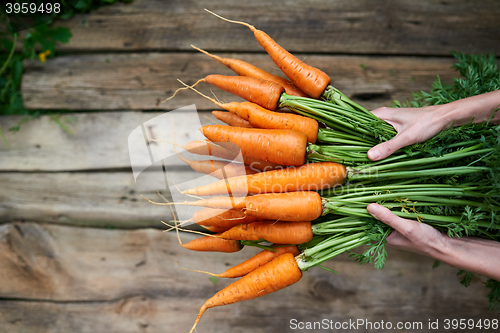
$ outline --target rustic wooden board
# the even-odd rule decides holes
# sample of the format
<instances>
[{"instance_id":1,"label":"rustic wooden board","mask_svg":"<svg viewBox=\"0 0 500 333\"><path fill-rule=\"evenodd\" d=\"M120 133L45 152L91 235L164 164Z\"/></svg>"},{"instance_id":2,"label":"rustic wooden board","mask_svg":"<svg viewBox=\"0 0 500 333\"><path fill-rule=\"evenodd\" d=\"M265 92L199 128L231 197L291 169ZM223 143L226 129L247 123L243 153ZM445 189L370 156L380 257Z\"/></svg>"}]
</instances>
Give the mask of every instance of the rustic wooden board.
<instances>
[{"instance_id":1,"label":"rustic wooden board","mask_svg":"<svg viewBox=\"0 0 500 333\"><path fill-rule=\"evenodd\" d=\"M22 85L23 100L27 108L40 109L97 110L115 110L130 109L153 110L164 109L169 110L193 104L200 110L212 110L217 108L213 103L191 91L182 91L173 99L164 103L160 102L171 95L175 90L182 86L176 79L181 79L190 85L209 74L235 75L233 72L215 60L198 53L157 53L127 54L93 54L61 56L50 60L44 65L37 63L27 63ZM452 58L392 57L359 56L309 55L301 57L311 65L322 69L331 76L334 85L354 100L369 108L392 105L392 101L396 99L404 101L412 97L413 91L428 90L438 74L445 83L460 75L449 67L455 62ZM249 62L278 75L282 75L266 54L219 54L223 56L235 57ZM221 101L232 101L241 99L203 83L198 88L212 97L211 90Z\"/></svg>"},{"instance_id":2,"label":"rustic wooden board","mask_svg":"<svg viewBox=\"0 0 500 333\"><path fill-rule=\"evenodd\" d=\"M500 54L500 9L496 0L469 1L465 0L446 1L438 0L408 1L374 0L350 1L294 0L280 6L271 1L257 0L250 3L224 0L214 1L183 1L135 0L131 5L117 4L101 8L90 14L77 16L66 22L57 24L71 28L73 36L69 44L59 46L60 50L68 51L149 50L188 50L191 43L214 50L262 52L248 28L224 22L203 11L205 7L227 18L248 22L265 31L284 47L292 52L304 52L376 54L447 55L451 49L470 53L489 52Z\"/></svg>"},{"instance_id":3,"label":"rustic wooden board","mask_svg":"<svg viewBox=\"0 0 500 333\"><path fill-rule=\"evenodd\" d=\"M90 172L24 173L18 172L0 173L0 223L15 220L31 220L61 224L82 225L104 227L127 228L155 227L162 228L161 220L168 221L173 218L171 211L168 207L153 205L146 202L142 195L158 202L163 202L162 198L157 195L155 190L149 190L136 184L131 171L126 172ZM164 186L162 193L170 199L169 193ZM176 172L180 177L183 172Z\"/></svg>"},{"instance_id":4,"label":"rustic wooden board","mask_svg":"<svg viewBox=\"0 0 500 333\"><path fill-rule=\"evenodd\" d=\"M131 169L131 162L129 152L129 136L135 128L156 117L165 114L164 112L120 112L83 113L62 115L58 120L63 123L70 122L69 128L74 133L72 135L63 130L48 116L43 116L23 124L19 132L13 133L6 130L19 122L22 116L8 116L0 117L0 128L4 129L4 133L9 146L5 146L4 142L0 139L0 171L63 171L74 170ZM183 123L175 123L175 135L180 142L193 140L201 136L196 127ZM172 128L155 128L147 128L147 136L159 138L172 132ZM198 119L202 125L220 123L209 113L200 113ZM186 164L177 163L179 167ZM160 142L155 145L166 144Z\"/></svg>"},{"instance_id":5,"label":"rustic wooden board","mask_svg":"<svg viewBox=\"0 0 500 333\"><path fill-rule=\"evenodd\" d=\"M219 280L215 285L204 275L179 269L174 262L185 267L220 272L257 252L249 247L235 254L192 253L180 248L174 235L151 229L129 231L66 227L33 223L12 223L0 226L0 326L8 332L106 332L110 331L131 332L188 332L203 301L228 284L226 280ZM439 319L441 326L444 319L494 319L496 315L487 311L486 290L477 278L467 290L459 284L455 269L444 265L435 270L431 270L432 260L414 254L389 250L389 262L381 272L368 265L360 266L345 256L340 256L325 264L341 273L336 275L314 268L305 273L302 281L284 290L255 300L208 310L197 329L204 332L290 332L290 319L301 321L319 321L326 319L338 322L361 319L373 322L423 322L423 329L406 330L428 332L428 321ZM184 241L194 238L194 235L181 235ZM373 331L360 326L360 332Z\"/></svg>"}]
</instances>

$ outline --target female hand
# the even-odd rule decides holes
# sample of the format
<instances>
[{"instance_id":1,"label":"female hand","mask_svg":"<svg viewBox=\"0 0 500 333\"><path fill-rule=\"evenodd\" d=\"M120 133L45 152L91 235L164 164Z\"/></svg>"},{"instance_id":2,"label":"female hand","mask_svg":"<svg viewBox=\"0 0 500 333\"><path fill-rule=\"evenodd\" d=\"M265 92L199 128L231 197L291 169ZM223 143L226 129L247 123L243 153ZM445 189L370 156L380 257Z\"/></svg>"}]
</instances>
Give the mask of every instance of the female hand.
<instances>
[{"instance_id":1,"label":"female hand","mask_svg":"<svg viewBox=\"0 0 500 333\"><path fill-rule=\"evenodd\" d=\"M390 140L379 144L370 149L367 154L369 159L373 161L380 160L387 157L399 149L406 146L419 142L423 142L431 138L442 130L445 124L440 118L439 106L428 106L420 108L395 108L383 107L372 111L376 116L393 126L397 133L395 137Z\"/></svg>"},{"instance_id":2,"label":"female hand","mask_svg":"<svg viewBox=\"0 0 500 333\"><path fill-rule=\"evenodd\" d=\"M390 210L378 204L373 203L368 205L367 210L373 217L392 227L394 230L387 238L387 245L399 249L426 255L460 269L480 274L491 278L500 281L500 242L493 240L472 237L452 238L445 235L429 225L415 221L401 218L392 213Z\"/></svg>"},{"instance_id":3,"label":"female hand","mask_svg":"<svg viewBox=\"0 0 500 333\"><path fill-rule=\"evenodd\" d=\"M437 230L429 225L412 220L404 219L395 215L388 209L378 204L372 203L367 206L368 212L375 218L395 229L387 238L387 245L399 249L417 253L432 257L435 257L438 250L444 247L446 237Z\"/></svg>"},{"instance_id":4,"label":"female hand","mask_svg":"<svg viewBox=\"0 0 500 333\"><path fill-rule=\"evenodd\" d=\"M455 101L447 104L430 106L418 108L395 108L383 107L372 111L376 116L390 124L395 128L397 135L393 138L370 149L367 154L369 159L375 161L385 158L401 148L419 142L423 142L429 139L444 129L452 125L457 126L466 124L472 122L476 123L485 122L489 120L493 123L500 124L500 112L496 112L500 107L500 90L499 90ZM492 119L489 118L494 115Z\"/></svg>"}]
</instances>

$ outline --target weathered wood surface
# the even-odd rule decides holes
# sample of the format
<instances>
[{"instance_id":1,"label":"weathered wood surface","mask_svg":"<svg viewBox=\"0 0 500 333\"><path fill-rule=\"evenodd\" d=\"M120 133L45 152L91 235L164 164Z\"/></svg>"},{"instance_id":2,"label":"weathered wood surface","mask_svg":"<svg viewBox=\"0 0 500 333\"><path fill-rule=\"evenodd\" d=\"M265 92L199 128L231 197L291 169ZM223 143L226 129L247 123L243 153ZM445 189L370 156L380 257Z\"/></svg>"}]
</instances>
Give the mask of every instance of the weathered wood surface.
<instances>
[{"instance_id":1,"label":"weathered wood surface","mask_svg":"<svg viewBox=\"0 0 500 333\"><path fill-rule=\"evenodd\" d=\"M107 50L146 51L158 50L169 51L189 50L191 43L212 50L262 52L248 28L224 22L202 10L207 8L230 19L245 21L266 32L290 52L318 53L437 55L448 55L450 50L477 53L493 52L500 56L500 7L496 0L482 0L478 1L458 0L451 1L435 0L412 1L374 0L351 1L295 0L280 4L272 1L260 0L252 1L250 6L248 2L222 1L185 1L135 0L130 5L120 4L101 8L87 15L79 15L68 21L58 24L70 28L74 35L69 44L60 46L59 50L70 51Z\"/></svg>"},{"instance_id":2,"label":"weathered wood surface","mask_svg":"<svg viewBox=\"0 0 500 333\"><path fill-rule=\"evenodd\" d=\"M161 220L168 221L173 218L171 211L168 207L154 205L146 202L142 195L158 202L164 201L152 190L146 190L135 183L132 172L73 172L65 173L61 172L53 173L0 173L0 223L18 220L38 221L50 223L122 228L138 228L151 227L162 228ZM170 199L169 192L164 188L162 192ZM182 172L176 172L180 177Z\"/></svg>"},{"instance_id":3,"label":"weathered wood surface","mask_svg":"<svg viewBox=\"0 0 500 333\"><path fill-rule=\"evenodd\" d=\"M128 138L133 130L147 121L165 113L163 112L131 112L122 111L112 112L68 114L62 115L58 120L63 123L70 121L69 127L73 135L63 130L48 116L43 116L23 124L20 131L16 133L4 131L9 147L5 146L4 142L0 139L0 171L84 171L110 169L122 169L131 170L131 164L128 145ZM182 123L175 123L175 136L180 140L189 141L201 136L197 129ZM20 116L5 116L0 118L0 128L7 129L18 123L23 118ZM154 127L147 129L149 137L161 138L161 136L172 132L172 128L162 128ZM201 125L221 123L209 113L203 112L198 114Z\"/></svg>"},{"instance_id":4,"label":"weathered wood surface","mask_svg":"<svg viewBox=\"0 0 500 333\"><path fill-rule=\"evenodd\" d=\"M172 95L174 91L182 86L176 79L180 79L189 85L210 74L234 75L234 73L217 61L199 53L157 53L127 54L94 54L61 56L50 60L45 64L35 63L27 63L22 85L23 98L26 107L36 109L103 110L139 109L143 110L164 109L169 110L193 104L200 110L208 110L219 109L213 103L191 91L181 91L173 99L161 104L161 101ZM320 68L332 77L333 85L353 99L368 108L391 105L394 99L404 101L411 98L414 91L428 90L438 74L444 82L450 83L453 77L460 75L450 67L455 61L451 58L342 56L326 55L308 55L305 59L310 65ZM219 54L223 56L235 57L249 62L278 75L282 75L267 55L253 54ZM213 86L203 83L197 88L212 97L211 90L221 101L242 100Z\"/></svg>"},{"instance_id":5,"label":"weathered wood surface","mask_svg":"<svg viewBox=\"0 0 500 333\"><path fill-rule=\"evenodd\" d=\"M151 229L128 231L69 227L32 223L11 223L0 226L0 327L7 332L187 332L191 326L198 310L205 300L230 282L221 280L215 285L204 275L179 269L175 262L184 267L220 272L257 252L249 247L235 254L192 253L180 247L174 235ZM290 332L290 319L301 321L320 321L326 318L335 322L362 319L374 322L422 322L424 328L406 331L430 332L427 326L429 320L460 319L476 319L495 318L494 314L487 311L486 290L477 278L467 290L459 284L456 269L443 265L436 270L431 270L432 260L400 251L389 251L390 259L383 271L378 271L369 265L359 266L344 255L325 263L341 274L335 275L319 269L312 269L296 284L282 291L255 300L209 310L199 324L199 332ZM195 237L192 235L182 235L184 242ZM371 331L363 327L359 327L360 332Z\"/></svg>"},{"instance_id":6,"label":"weathered wood surface","mask_svg":"<svg viewBox=\"0 0 500 333\"><path fill-rule=\"evenodd\" d=\"M206 7L232 19L248 21L268 33L290 51L331 75L335 86L368 108L391 104L392 99L406 100L412 91L427 90L438 73L445 82L456 76L449 51L500 53L500 7L495 0L450 2L439 0L409 1L372 0L354 1L295 0L280 4L258 0L252 2L135 0L132 4L114 4L58 24L69 27L73 35L70 43L58 46L59 54L44 65L27 62L22 88L25 107L37 109L96 110L117 112L79 113L60 116L60 121L79 119L71 128L75 135L71 136L46 116L25 123L20 133L13 134L4 130L16 124L21 117L1 117L0 122L11 148L0 141L0 282L0 331L36 333L97 332L188 332L202 303L229 282L220 280L215 287L206 276L181 270L175 264L217 273L257 252L249 247L236 254L191 253L181 248L173 234L162 234L160 221L173 218L169 208L147 204L140 194L161 202L154 190L136 185L132 174L126 138L136 127L167 110L194 104L201 110L212 110L213 104L187 90L165 104L159 103L180 86L177 77L190 84L210 73L233 74L229 69L189 48L191 43L223 56L231 56L246 60L274 73L280 73L246 28L224 22L202 11ZM389 251L390 259L382 272L368 265L359 266L343 255L325 265L340 272L338 276L319 269L311 269L298 284L278 293L248 302L209 310L200 323L199 332L291 332L290 319L301 321L345 321L363 319L373 322L422 322L424 328L406 331L428 332L428 320L497 318L487 310L486 290L477 277L467 290L459 284L455 269L444 265L432 271L432 259L397 251ZM235 98L203 84L201 91L231 102ZM192 134L187 127L176 123L176 132L187 139ZM173 170L180 182L185 178L187 169L176 165ZM213 118L202 115L202 124L212 123ZM183 234L182 239L187 242L195 236ZM148 135L163 133L144 128ZM157 110L143 114L133 110ZM369 332L364 326L356 331Z\"/></svg>"}]
</instances>

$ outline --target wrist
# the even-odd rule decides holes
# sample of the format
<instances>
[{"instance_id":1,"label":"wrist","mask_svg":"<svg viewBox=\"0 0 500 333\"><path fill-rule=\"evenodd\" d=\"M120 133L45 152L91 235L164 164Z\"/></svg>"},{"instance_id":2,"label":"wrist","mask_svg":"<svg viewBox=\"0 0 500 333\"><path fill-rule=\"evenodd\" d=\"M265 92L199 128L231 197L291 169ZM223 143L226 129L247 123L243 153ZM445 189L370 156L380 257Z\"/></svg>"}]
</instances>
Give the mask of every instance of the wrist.
<instances>
[{"instance_id":1,"label":"wrist","mask_svg":"<svg viewBox=\"0 0 500 333\"><path fill-rule=\"evenodd\" d=\"M444 129L454 124L452 126L458 126L467 124L471 122L478 123L487 122L500 104L500 91L495 91L488 93L474 96L455 101L450 103L437 106L437 121L440 122ZM497 113L492 121L497 122L500 115Z\"/></svg>"},{"instance_id":2,"label":"wrist","mask_svg":"<svg viewBox=\"0 0 500 333\"><path fill-rule=\"evenodd\" d=\"M426 255L431 257L437 260L443 261L447 258L451 257L454 253L449 242L450 238L436 230L438 237L434 237L433 241L427 245L427 251Z\"/></svg>"},{"instance_id":3,"label":"wrist","mask_svg":"<svg viewBox=\"0 0 500 333\"><path fill-rule=\"evenodd\" d=\"M489 240L473 237L468 237L454 238L443 235L442 243L438 245L433 253L432 257L445 263L457 268L476 273L495 279L500 279L500 245L498 241Z\"/></svg>"}]
</instances>

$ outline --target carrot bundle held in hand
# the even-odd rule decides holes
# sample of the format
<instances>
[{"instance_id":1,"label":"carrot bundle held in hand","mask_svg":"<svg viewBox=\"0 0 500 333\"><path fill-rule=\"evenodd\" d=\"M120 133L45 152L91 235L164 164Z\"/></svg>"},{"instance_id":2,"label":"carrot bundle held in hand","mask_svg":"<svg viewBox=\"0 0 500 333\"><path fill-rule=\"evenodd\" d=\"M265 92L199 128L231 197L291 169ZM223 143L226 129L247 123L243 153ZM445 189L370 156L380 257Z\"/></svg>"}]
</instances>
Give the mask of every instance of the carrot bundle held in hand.
<instances>
[{"instance_id":1,"label":"carrot bundle held in hand","mask_svg":"<svg viewBox=\"0 0 500 333\"><path fill-rule=\"evenodd\" d=\"M392 138L395 134L394 128L366 110L358 111L346 108L326 102L312 99L287 95L280 90L268 91L265 86L261 85L259 80L248 77L229 77L218 75L219 80L210 81L211 83L226 91L232 92L241 97L245 98L250 102L241 102L221 103L203 94L194 88L196 84L189 86L179 80L186 87L176 90L190 89L210 100L218 106L238 115L256 128L297 130L306 134L309 142L313 144L318 140L328 143L348 144L339 148L335 146L330 149L325 149L323 155L330 155L335 158L343 159L349 162L369 161L366 156L366 152L369 146L379 143L382 138ZM270 111L265 105L270 100L279 102L279 107L285 107L300 115ZM247 95L266 96L265 100L261 101L259 105ZM318 120L323 122L331 128L319 128ZM321 150L323 146L318 146L315 150ZM373 126L380 128L373 132ZM253 81L257 80L257 84L249 84ZM340 148L340 152L335 151Z\"/></svg>"}]
</instances>

